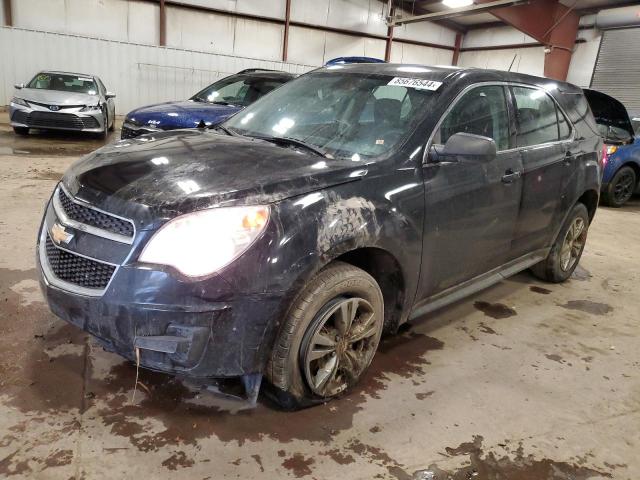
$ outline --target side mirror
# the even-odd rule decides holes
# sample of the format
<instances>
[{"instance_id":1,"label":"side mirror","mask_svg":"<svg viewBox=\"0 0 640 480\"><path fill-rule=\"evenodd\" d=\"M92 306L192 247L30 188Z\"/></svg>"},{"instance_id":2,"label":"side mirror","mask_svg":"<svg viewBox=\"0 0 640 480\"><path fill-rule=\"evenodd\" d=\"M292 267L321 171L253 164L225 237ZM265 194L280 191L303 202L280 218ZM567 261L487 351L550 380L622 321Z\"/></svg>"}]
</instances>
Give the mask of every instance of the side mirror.
<instances>
[{"instance_id":1,"label":"side mirror","mask_svg":"<svg viewBox=\"0 0 640 480\"><path fill-rule=\"evenodd\" d=\"M14 86L16 89L20 89L24 88L24 83L20 83L18 84L14 84Z\"/></svg>"},{"instance_id":2,"label":"side mirror","mask_svg":"<svg viewBox=\"0 0 640 480\"><path fill-rule=\"evenodd\" d=\"M108 99L116 98L116 94L111 92L106 92L105 97L108 101Z\"/></svg>"},{"instance_id":3,"label":"side mirror","mask_svg":"<svg viewBox=\"0 0 640 480\"><path fill-rule=\"evenodd\" d=\"M447 157L455 157L451 160L458 159L465 161L469 161L483 163L487 163L495 159L497 152L496 142L491 138L478 135L460 132L453 135L448 139L440 155Z\"/></svg>"}]
</instances>

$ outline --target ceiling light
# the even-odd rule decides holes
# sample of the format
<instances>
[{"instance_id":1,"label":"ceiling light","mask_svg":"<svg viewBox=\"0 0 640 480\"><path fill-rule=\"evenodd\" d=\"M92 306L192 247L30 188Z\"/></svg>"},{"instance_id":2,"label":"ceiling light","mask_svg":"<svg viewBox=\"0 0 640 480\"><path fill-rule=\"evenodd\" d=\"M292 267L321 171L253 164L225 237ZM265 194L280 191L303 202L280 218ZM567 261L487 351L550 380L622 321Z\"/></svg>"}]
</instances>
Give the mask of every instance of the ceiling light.
<instances>
[{"instance_id":1,"label":"ceiling light","mask_svg":"<svg viewBox=\"0 0 640 480\"><path fill-rule=\"evenodd\" d=\"M451 8L457 8L469 6L473 4L473 0L443 0L442 3L445 6Z\"/></svg>"}]
</instances>

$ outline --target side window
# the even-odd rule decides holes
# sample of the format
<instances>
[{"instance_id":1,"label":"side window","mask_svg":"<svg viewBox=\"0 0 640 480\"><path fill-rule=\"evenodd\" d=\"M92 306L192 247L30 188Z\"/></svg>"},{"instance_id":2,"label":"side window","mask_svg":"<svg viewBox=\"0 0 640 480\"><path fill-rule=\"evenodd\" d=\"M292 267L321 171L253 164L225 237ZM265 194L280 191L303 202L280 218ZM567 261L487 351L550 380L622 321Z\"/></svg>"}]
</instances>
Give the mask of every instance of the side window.
<instances>
[{"instance_id":1,"label":"side window","mask_svg":"<svg viewBox=\"0 0 640 480\"><path fill-rule=\"evenodd\" d=\"M524 87L513 87L513 91L516 104L516 111L518 123L517 142L518 147L522 147L535 145L558 141L559 137L559 129L558 120L555 103L546 92L542 90ZM565 132L570 128L563 117L565 124Z\"/></svg>"},{"instance_id":2,"label":"side window","mask_svg":"<svg viewBox=\"0 0 640 480\"><path fill-rule=\"evenodd\" d=\"M557 112L559 128L559 137L561 141L570 137L571 131L568 121L562 112L556 107Z\"/></svg>"},{"instance_id":3,"label":"side window","mask_svg":"<svg viewBox=\"0 0 640 480\"><path fill-rule=\"evenodd\" d=\"M509 149L509 119L504 87L496 85L494 86L485 86L474 88L465 94L455 105L444 119L434 138L434 143L443 144L454 134L464 132L492 138L496 143L498 151Z\"/></svg>"}]
</instances>

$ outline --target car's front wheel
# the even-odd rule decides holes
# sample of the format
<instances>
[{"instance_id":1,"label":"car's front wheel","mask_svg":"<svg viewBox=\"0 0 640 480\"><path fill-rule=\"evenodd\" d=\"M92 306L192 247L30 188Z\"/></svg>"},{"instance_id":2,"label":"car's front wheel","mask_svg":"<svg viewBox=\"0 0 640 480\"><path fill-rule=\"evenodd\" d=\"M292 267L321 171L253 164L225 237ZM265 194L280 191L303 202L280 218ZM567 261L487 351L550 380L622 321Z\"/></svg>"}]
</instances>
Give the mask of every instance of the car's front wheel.
<instances>
[{"instance_id":1,"label":"car's front wheel","mask_svg":"<svg viewBox=\"0 0 640 480\"><path fill-rule=\"evenodd\" d=\"M272 387L269 391L272 397L284 408L300 408L326 401L341 395L357 383L371 362L377 349L383 329L383 315L384 309L382 293L374 278L361 269L342 262L334 262L319 272L293 301L275 344L268 367L267 375Z\"/></svg>"},{"instance_id":2,"label":"car's front wheel","mask_svg":"<svg viewBox=\"0 0 640 480\"><path fill-rule=\"evenodd\" d=\"M618 208L620 207L630 199L634 192L637 182L637 177L634 169L628 166L624 166L618 170L611 180L603 193L603 202L608 206Z\"/></svg>"},{"instance_id":3,"label":"car's front wheel","mask_svg":"<svg viewBox=\"0 0 640 480\"><path fill-rule=\"evenodd\" d=\"M28 135L29 133L29 128L25 127L13 127L14 132L19 135L24 136Z\"/></svg>"},{"instance_id":4,"label":"car's front wheel","mask_svg":"<svg viewBox=\"0 0 640 480\"><path fill-rule=\"evenodd\" d=\"M109 122L109 118L106 109L103 109L103 127L102 132L99 133L99 138L102 140L106 140L108 137L109 130L108 126Z\"/></svg>"},{"instance_id":5,"label":"car's front wheel","mask_svg":"<svg viewBox=\"0 0 640 480\"><path fill-rule=\"evenodd\" d=\"M558 283L565 281L571 276L578 264L585 246L589 224L589 218L587 209L583 203L577 203L572 209L564 223L546 259L532 267L531 270L536 277L549 282Z\"/></svg>"}]
</instances>

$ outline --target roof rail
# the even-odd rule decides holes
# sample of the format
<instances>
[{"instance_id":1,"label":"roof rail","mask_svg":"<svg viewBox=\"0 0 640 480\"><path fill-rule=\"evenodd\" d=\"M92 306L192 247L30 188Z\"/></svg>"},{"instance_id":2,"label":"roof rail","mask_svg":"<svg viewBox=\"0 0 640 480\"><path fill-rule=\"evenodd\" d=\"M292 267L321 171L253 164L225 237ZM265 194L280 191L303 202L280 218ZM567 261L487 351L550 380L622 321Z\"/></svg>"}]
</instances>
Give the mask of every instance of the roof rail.
<instances>
[{"instance_id":1,"label":"roof rail","mask_svg":"<svg viewBox=\"0 0 640 480\"><path fill-rule=\"evenodd\" d=\"M260 68L248 68L250 69L245 69L236 73L240 74L256 72L260 71L269 72L284 73L288 73L286 72L277 70Z\"/></svg>"}]
</instances>

